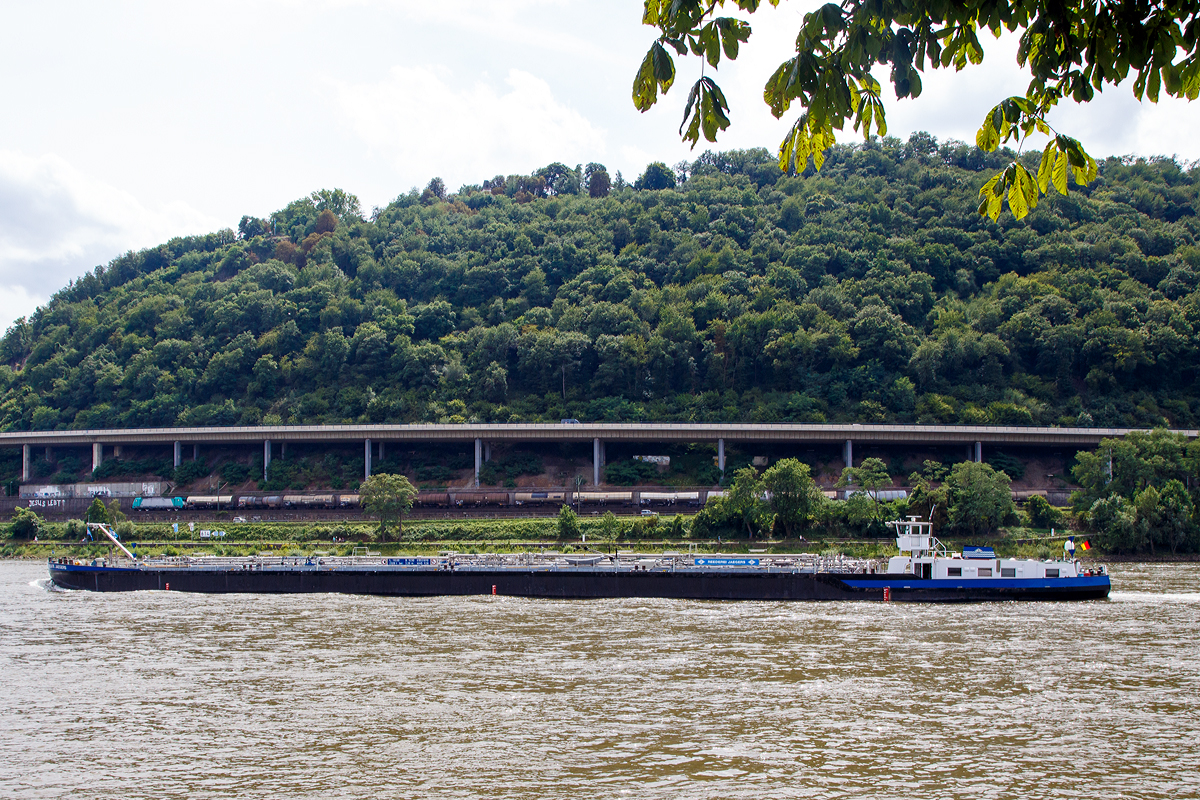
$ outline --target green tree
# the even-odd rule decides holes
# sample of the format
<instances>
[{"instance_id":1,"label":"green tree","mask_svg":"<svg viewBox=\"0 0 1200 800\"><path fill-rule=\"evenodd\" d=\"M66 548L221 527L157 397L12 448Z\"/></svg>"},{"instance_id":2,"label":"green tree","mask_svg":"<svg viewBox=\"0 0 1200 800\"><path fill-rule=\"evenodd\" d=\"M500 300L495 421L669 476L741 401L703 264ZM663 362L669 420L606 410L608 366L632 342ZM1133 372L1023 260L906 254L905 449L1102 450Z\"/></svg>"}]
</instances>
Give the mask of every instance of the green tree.
<instances>
[{"instance_id":1,"label":"green tree","mask_svg":"<svg viewBox=\"0 0 1200 800\"><path fill-rule=\"evenodd\" d=\"M911 488L907 504L907 513L933 522L935 530L944 530L949 522L949 487L943 482L935 486L935 482L943 481L947 470L940 462L925 460L923 471L912 473L909 477Z\"/></svg>"},{"instance_id":2,"label":"green tree","mask_svg":"<svg viewBox=\"0 0 1200 800\"><path fill-rule=\"evenodd\" d=\"M668 535L674 539L681 539L685 537L687 533L687 527L682 515L676 514L671 523Z\"/></svg>"},{"instance_id":3,"label":"green tree","mask_svg":"<svg viewBox=\"0 0 1200 800\"><path fill-rule=\"evenodd\" d=\"M975 141L986 152L1013 140L1023 145L1032 133L1050 137L1035 175L1015 159L981 190L980 212L996 218L1006 197L1015 217L1024 217L1051 188L1065 195L1069 178L1085 185L1096 178L1096 164L1077 141L1051 128L1047 116L1062 98L1085 103L1106 86L1119 84L1134 72L1133 94L1156 102L1162 94L1193 99L1200 95L1200 39L1195 32L1197 10L1190 4L1155 2L1141 6L1125 1L1096 7L1076 0L1054 6L1002 0L963 4L922 1L904 4L893 2L826 4L805 14L795 44L795 55L780 65L767 81L763 96L773 115L781 118L795 101L803 110L779 147L779 165L788 171L802 172L811 156L818 171L837 131L848 123L864 136L887 134L882 89L871 70L886 64L897 99L920 96L925 69L954 67L957 71L982 62L984 53L979 34L1021 31L1017 60L1032 76L1025 95L1001 99L985 118ZM633 104L644 113L673 85L677 74L669 47L681 56L691 52L715 69L723 58L735 59L752 32L747 22L719 15L727 0L645 0L643 22L658 29L658 36L635 75ZM691 88L680 132L694 146L702 133L709 142L729 125L727 100L713 79L702 75ZM737 1L737 7L752 14L760 4Z\"/></svg>"},{"instance_id":4,"label":"green tree","mask_svg":"<svg viewBox=\"0 0 1200 800\"><path fill-rule=\"evenodd\" d=\"M269 225L267 221L255 217L247 216L243 216L239 222L238 231L241 238L248 239L267 234Z\"/></svg>"},{"instance_id":5,"label":"green tree","mask_svg":"<svg viewBox=\"0 0 1200 800\"><path fill-rule=\"evenodd\" d=\"M403 514L412 508L417 491L406 476L386 473L381 473L369 476L359 487L360 502L368 512L379 516L381 539L386 539L387 523L394 519L398 525L398 539L402 539L403 534L402 527Z\"/></svg>"},{"instance_id":6,"label":"green tree","mask_svg":"<svg viewBox=\"0 0 1200 800\"><path fill-rule=\"evenodd\" d=\"M616 540L620 532L620 524L616 517L612 511L606 511L601 519L600 526L603 537L608 540Z\"/></svg>"},{"instance_id":7,"label":"green tree","mask_svg":"<svg viewBox=\"0 0 1200 800\"><path fill-rule=\"evenodd\" d=\"M593 162L588 164L585 170L585 182L590 198L603 198L609 194L611 186L611 179L605 165Z\"/></svg>"},{"instance_id":8,"label":"green tree","mask_svg":"<svg viewBox=\"0 0 1200 800\"><path fill-rule=\"evenodd\" d=\"M757 531L762 529L767 521L768 512L763 497L764 486L757 472L753 467L743 467L735 472L726 500L727 508L751 540Z\"/></svg>"},{"instance_id":9,"label":"green tree","mask_svg":"<svg viewBox=\"0 0 1200 800\"><path fill-rule=\"evenodd\" d=\"M1050 504L1043 495L1032 495L1026 503L1025 510L1032 525L1039 528L1051 528L1062 524L1062 513Z\"/></svg>"},{"instance_id":10,"label":"green tree","mask_svg":"<svg viewBox=\"0 0 1200 800\"><path fill-rule=\"evenodd\" d=\"M634 188L638 190L658 190L675 188L676 180L672 171L662 162L653 162L647 166L645 172L635 181Z\"/></svg>"},{"instance_id":11,"label":"green tree","mask_svg":"<svg viewBox=\"0 0 1200 800\"><path fill-rule=\"evenodd\" d=\"M1136 512L1137 538L1147 544L1152 554L1159 547L1170 549L1172 553L1177 552L1180 547L1190 543L1195 536L1195 524L1193 520L1193 504L1183 483L1177 480L1166 481L1161 492L1153 486L1148 486L1136 495L1133 505Z\"/></svg>"},{"instance_id":12,"label":"green tree","mask_svg":"<svg viewBox=\"0 0 1200 800\"><path fill-rule=\"evenodd\" d=\"M1085 515L1085 522L1096 535L1098 544L1106 550L1116 553L1134 553L1146 547L1145 532L1137 523L1137 508L1118 494L1096 500Z\"/></svg>"},{"instance_id":13,"label":"green tree","mask_svg":"<svg viewBox=\"0 0 1200 800\"><path fill-rule=\"evenodd\" d=\"M422 202L445 201L447 192L444 181L439 177L434 177L430 181L421 196Z\"/></svg>"},{"instance_id":14,"label":"green tree","mask_svg":"<svg viewBox=\"0 0 1200 800\"><path fill-rule=\"evenodd\" d=\"M762 485L769 498L768 503L775 516L776 522L782 526L787 537L791 538L807 529L812 521L815 509L819 502L819 492L811 476L809 466L796 459L782 459L763 472Z\"/></svg>"},{"instance_id":15,"label":"green tree","mask_svg":"<svg viewBox=\"0 0 1200 800\"><path fill-rule=\"evenodd\" d=\"M581 535L581 530L577 514L569 505L563 505L560 510L557 520L557 526L559 538L564 539L572 539L577 538Z\"/></svg>"},{"instance_id":16,"label":"green tree","mask_svg":"<svg viewBox=\"0 0 1200 800\"><path fill-rule=\"evenodd\" d=\"M990 533L1005 522L1014 510L1011 494L1011 481L1007 475L985 463L969 462L960 462L953 467L946 482L949 492L949 518L953 527L962 532L977 535Z\"/></svg>"},{"instance_id":17,"label":"green tree","mask_svg":"<svg viewBox=\"0 0 1200 800\"><path fill-rule=\"evenodd\" d=\"M876 520L882 520L879 492L892 483L886 464L880 459L875 457L870 457L863 460L859 467L850 467L844 468L837 485L842 487L849 486L857 486L867 491L873 501Z\"/></svg>"},{"instance_id":18,"label":"green tree","mask_svg":"<svg viewBox=\"0 0 1200 800\"><path fill-rule=\"evenodd\" d=\"M11 535L15 538L26 539L35 538L44 524L43 520L34 512L25 508L17 507L14 512L10 526Z\"/></svg>"},{"instance_id":19,"label":"green tree","mask_svg":"<svg viewBox=\"0 0 1200 800\"><path fill-rule=\"evenodd\" d=\"M85 514L85 521L91 523L110 523L110 517L107 509L102 499L96 496L92 501Z\"/></svg>"},{"instance_id":20,"label":"green tree","mask_svg":"<svg viewBox=\"0 0 1200 800\"><path fill-rule=\"evenodd\" d=\"M578 194L580 187L580 175L574 170L559 162L555 162L538 170L536 174L544 179L548 194L555 195Z\"/></svg>"},{"instance_id":21,"label":"green tree","mask_svg":"<svg viewBox=\"0 0 1200 800\"><path fill-rule=\"evenodd\" d=\"M311 193L309 200L312 208L319 212L327 210L331 212L339 218L352 217L358 218L362 216L361 206L358 196L336 188L331 190L324 189Z\"/></svg>"}]
</instances>

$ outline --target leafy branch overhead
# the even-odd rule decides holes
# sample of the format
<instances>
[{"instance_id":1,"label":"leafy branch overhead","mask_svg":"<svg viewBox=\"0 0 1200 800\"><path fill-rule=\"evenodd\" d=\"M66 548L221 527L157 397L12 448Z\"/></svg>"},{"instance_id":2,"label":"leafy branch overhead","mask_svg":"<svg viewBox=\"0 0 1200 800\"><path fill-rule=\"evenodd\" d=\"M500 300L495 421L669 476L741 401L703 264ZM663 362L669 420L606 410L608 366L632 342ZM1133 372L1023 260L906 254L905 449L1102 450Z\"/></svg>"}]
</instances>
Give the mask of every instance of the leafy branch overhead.
<instances>
[{"instance_id":1,"label":"leafy branch overhead","mask_svg":"<svg viewBox=\"0 0 1200 800\"><path fill-rule=\"evenodd\" d=\"M977 136L978 145L988 153L1011 140L1020 148L1034 133L1051 137L1035 176L1016 159L980 189L979 213L997 219L1006 200L1016 218L1024 217L1050 189L1066 194L1069 176L1080 186L1096 179L1096 163L1079 142L1052 129L1046 118L1062 98L1087 103L1105 86L1118 84L1132 74L1134 96L1156 102L1163 95L1196 99L1200 94L1200 28L1197 24L1198 0L1087 3L1082 0L976 0L960 3L932 0L846 0L841 4L828 3L806 14L795 40L795 55L781 63L765 83L763 98L775 117L782 117L795 101L802 110L778 148L779 167L793 175L805 169L810 157L819 171L824 154L847 123L865 137L887 134L881 87L871 71L886 64L896 98L920 96L925 69L953 67L956 71L982 63L984 52L979 33L1021 32L1017 61L1031 76L1025 95L1004 99L987 114ZM723 57L734 61L752 31L745 21L716 13L730 5L749 15L759 10L763 0L644 0L643 22L659 31L632 85L634 104L646 112L675 82L674 56L701 56L703 68L717 69ZM709 142L730 125L727 100L715 81L702 74L691 90L679 133L695 147L702 133Z\"/></svg>"}]
</instances>

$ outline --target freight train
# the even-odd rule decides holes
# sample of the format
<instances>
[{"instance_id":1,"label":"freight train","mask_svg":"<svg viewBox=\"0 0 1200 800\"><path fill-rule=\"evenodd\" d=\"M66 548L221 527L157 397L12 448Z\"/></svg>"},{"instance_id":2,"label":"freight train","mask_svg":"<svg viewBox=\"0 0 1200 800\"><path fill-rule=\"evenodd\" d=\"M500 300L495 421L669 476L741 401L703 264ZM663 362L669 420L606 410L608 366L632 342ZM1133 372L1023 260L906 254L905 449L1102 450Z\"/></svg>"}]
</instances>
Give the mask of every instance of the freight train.
<instances>
[{"instance_id":1,"label":"freight train","mask_svg":"<svg viewBox=\"0 0 1200 800\"><path fill-rule=\"evenodd\" d=\"M463 508L579 505L615 507L656 506L700 506L710 498L725 495L724 490L673 490L573 491L566 489L526 489L514 490L448 489L444 490L421 490L414 500L414 508ZM333 493L278 494L250 493L223 495L193 495L170 497L137 497L132 502L133 511L207 510L306 509L356 509L362 507L359 493Z\"/></svg>"}]
</instances>

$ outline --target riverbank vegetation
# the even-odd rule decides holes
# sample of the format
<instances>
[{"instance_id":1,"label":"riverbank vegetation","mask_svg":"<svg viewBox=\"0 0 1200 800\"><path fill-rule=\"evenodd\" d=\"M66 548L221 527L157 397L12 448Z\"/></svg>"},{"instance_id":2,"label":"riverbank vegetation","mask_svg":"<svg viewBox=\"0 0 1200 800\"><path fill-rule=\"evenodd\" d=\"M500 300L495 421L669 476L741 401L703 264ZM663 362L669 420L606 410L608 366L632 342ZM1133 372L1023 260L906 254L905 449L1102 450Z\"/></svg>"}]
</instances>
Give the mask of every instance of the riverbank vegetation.
<instances>
[{"instance_id":1,"label":"riverbank vegetation","mask_svg":"<svg viewBox=\"0 0 1200 800\"><path fill-rule=\"evenodd\" d=\"M1159 430L1146 433L1137 432L1120 439L1105 439L1095 451L1078 453L1074 474L1082 489L1072 496L1075 512L1087 530L1095 532L1095 541L1108 550L1119 553L1159 553L1200 552L1200 520L1197 513L1197 501L1200 497L1200 441L1188 439L1182 435Z\"/></svg>"},{"instance_id":2,"label":"riverbank vegetation","mask_svg":"<svg viewBox=\"0 0 1200 800\"><path fill-rule=\"evenodd\" d=\"M911 513L926 518L942 504L943 535L969 534L978 538L995 534L1003 524L1024 521L1012 504L1007 476L986 464L958 464L935 489L926 476L940 477L947 471L935 462L927 462L920 490L909 499L881 501L872 475L888 473L879 459L865 458L861 466L845 472L851 495L846 501L829 500L818 488L805 464L795 459L783 459L761 472L750 466L737 471L726 496L713 498L693 516L642 513L636 516L618 516L612 513L581 515L565 504L555 517L511 519L412 520L392 536L397 542L412 543L478 540L523 542L585 540L633 543L652 540L750 543L767 540L800 543L811 540L872 538L885 540L894 535L883 522ZM182 525L175 523L140 523L136 526L122 515L118 521L98 500L93 509L95 521L111 521L121 540L212 544L217 547L264 541L304 544L323 542L387 543L387 521L400 521L405 500L411 501L412 486L397 476L375 475L370 486L387 518L380 523L350 522L335 524L238 522ZM49 524L27 509L19 509L7 527L9 537L26 541L35 538L87 546L93 538L82 521Z\"/></svg>"}]
</instances>

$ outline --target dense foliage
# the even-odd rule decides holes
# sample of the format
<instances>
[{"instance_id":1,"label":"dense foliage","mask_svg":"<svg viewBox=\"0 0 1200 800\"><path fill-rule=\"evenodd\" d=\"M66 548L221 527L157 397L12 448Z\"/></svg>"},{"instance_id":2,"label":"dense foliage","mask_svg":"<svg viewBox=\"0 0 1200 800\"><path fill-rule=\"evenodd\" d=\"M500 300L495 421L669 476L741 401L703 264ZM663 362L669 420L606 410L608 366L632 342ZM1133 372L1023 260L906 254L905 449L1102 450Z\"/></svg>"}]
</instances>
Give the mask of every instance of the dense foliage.
<instances>
[{"instance_id":1,"label":"dense foliage","mask_svg":"<svg viewBox=\"0 0 1200 800\"><path fill-rule=\"evenodd\" d=\"M639 180L635 189L594 163L585 170L553 165L528 176L501 176L449 195L438 180L366 216L345 192L318 192L264 219L245 218L239 228L128 254L70 284L0 342L0 426L8 430L267 423L560 420L898 421L1078 425L1194 425L1200 416L1198 327L1197 173L1169 160L1108 160L1091 187L1044 203L1025 220L979 218L974 198L988 171L1013 156L920 135L834 148L819 175L784 176L766 150L713 154Z\"/></svg>"},{"instance_id":2,"label":"dense foliage","mask_svg":"<svg viewBox=\"0 0 1200 800\"><path fill-rule=\"evenodd\" d=\"M1200 552L1200 518L1197 513L1200 502L1200 441L1187 439L1181 435L1160 430L1149 433L1133 433L1121 439L1104 440L1096 451L1079 453L1073 472L1081 490L1072 496L1076 512L1095 535L1097 543L1114 552Z\"/></svg>"},{"instance_id":3,"label":"dense foliage","mask_svg":"<svg viewBox=\"0 0 1200 800\"><path fill-rule=\"evenodd\" d=\"M807 465L795 459L782 459L760 474L753 466L736 470L727 496L710 499L693 520L692 531L698 536L735 538L773 535L780 538L809 538L833 536L862 536L889 537L894 535L884 522L910 514L934 519L940 532L976 536L994 533L1001 525L1019 521L1011 497L1011 481L1005 473L983 463L960 462L948 471L939 462L926 461L924 474L914 474L910 479L916 489L909 499L882 503L879 492L891 483L885 464L878 458L866 458L859 467L845 469L839 485L848 486L848 498L841 502L828 499L813 481ZM930 477L943 481L935 487Z\"/></svg>"}]
</instances>

